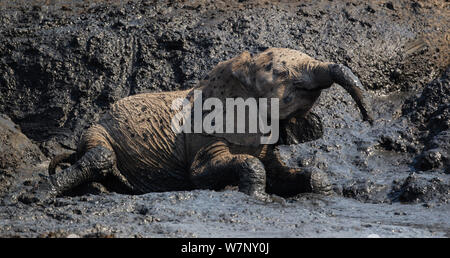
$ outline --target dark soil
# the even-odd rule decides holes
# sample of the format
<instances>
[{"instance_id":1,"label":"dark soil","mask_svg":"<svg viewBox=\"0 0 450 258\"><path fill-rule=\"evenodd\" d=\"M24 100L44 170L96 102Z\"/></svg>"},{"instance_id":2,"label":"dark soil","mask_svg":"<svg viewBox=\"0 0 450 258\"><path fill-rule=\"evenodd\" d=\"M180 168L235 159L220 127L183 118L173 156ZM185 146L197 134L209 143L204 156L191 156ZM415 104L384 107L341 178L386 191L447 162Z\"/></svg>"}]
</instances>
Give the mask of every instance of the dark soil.
<instances>
[{"instance_id":1,"label":"dark soil","mask_svg":"<svg viewBox=\"0 0 450 258\"><path fill-rule=\"evenodd\" d=\"M130 196L104 192L100 186L94 187L91 195L58 198L47 205L27 204L4 197L0 206L0 236L35 236L58 237L75 236L108 237L138 236L261 237L338 236L363 237L373 234L381 236L449 236L450 154L450 69L449 65L450 7L446 1L344 1L338 0L290 2L262 1L174 1L169 2L137 1L12 1L0 0L0 195L8 195L32 185L40 173L45 174L48 162L54 155L74 149L82 131L97 121L110 104L124 97L140 93L191 88L217 63L232 57L245 50L256 52L272 47L286 47L300 50L320 60L341 63L350 67L368 90L364 93L373 110L375 121L373 126L363 122L352 99L339 87L333 87L323 93L313 112L320 116L324 127L324 136L316 141L279 147L284 158L291 166L315 166L328 174L334 186L334 197L305 194L288 199L287 205L260 203L236 191L207 191L152 193L140 196Z\"/></svg>"}]
</instances>

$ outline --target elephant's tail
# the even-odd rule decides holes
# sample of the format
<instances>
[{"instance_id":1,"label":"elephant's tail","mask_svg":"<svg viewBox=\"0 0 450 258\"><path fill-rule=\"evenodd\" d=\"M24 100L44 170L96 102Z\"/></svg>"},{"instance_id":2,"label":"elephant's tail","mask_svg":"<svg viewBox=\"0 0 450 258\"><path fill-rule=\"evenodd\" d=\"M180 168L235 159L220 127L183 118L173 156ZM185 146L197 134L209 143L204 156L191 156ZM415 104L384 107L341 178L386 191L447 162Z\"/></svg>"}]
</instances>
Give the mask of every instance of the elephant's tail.
<instances>
[{"instance_id":1,"label":"elephant's tail","mask_svg":"<svg viewBox=\"0 0 450 258\"><path fill-rule=\"evenodd\" d=\"M55 174L56 168L60 163L70 163L71 165L75 163L77 160L77 156L78 158L77 152L73 151L75 152L69 152L57 155L52 159L49 165L48 170L48 174L51 175Z\"/></svg>"}]
</instances>

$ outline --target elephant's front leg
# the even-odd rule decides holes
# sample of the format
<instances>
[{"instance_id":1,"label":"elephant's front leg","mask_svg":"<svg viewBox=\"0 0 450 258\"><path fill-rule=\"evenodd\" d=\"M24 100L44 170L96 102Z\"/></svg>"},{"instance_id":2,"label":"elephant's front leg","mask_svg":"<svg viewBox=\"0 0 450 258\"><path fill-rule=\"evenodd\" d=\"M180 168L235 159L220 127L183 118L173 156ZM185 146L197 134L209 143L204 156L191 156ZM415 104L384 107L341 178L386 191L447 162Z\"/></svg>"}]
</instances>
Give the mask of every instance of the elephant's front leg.
<instances>
[{"instance_id":1,"label":"elephant's front leg","mask_svg":"<svg viewBox=\"0 0 450 258\"><path fill-rule=\"evenodd\" d=\"M229 147L225 142L217 141L201 149L196 155L190 169L190 177L196 188L217 190L222 189L228 185L238 185L240 191L264 201L269 201L272 199L265 193L266 181L266 172L263 163L257 158L253 156L245 154L231 154Z\"/></svg>"},{"instance_id":2,"label":"elephant's front leg","mask_svg":"<svg viewBox=\"0 0 450 258\"><path fill-rule=\"evenodd\" d=\"M293 168L286 165L275 146L270 146L263 160L263 161L267 171L267 192L276 194L282 196L292 196L301 193L312 192L327 195L332 194L332 186L329 181L327 175L319 169L315 167L309 167Z\"/></svg>"},{"instance_id":3,"label":"elephant's front leg","mask_svg":"<svg viewBox=\"0 0 450 258\"><path fill-rule=\"evenodd\" d=\"M280 139L279 144L298 144L319 139L323 136L324 131L321 119L318 115L312 112L308 112L305 116L301 113L294 114L288 119L280 121Z\"/></svg>"}]
</instances>

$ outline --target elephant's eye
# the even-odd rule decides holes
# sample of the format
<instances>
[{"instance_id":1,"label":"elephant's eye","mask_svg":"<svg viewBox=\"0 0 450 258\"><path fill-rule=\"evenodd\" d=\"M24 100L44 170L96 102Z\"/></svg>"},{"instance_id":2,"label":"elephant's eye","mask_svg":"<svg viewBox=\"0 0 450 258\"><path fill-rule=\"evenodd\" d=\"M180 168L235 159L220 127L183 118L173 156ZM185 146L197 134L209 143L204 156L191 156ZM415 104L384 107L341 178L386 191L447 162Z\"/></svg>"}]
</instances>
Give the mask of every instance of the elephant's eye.
<instances>
[{"instance_id":1,"label":"elephant's eye","mask_svg":"<svg viewBox=\"0 0 450 258\"><path fill-rule=\"evenodd\" d=\"M300 81L295 81L294 83L293 81L293 86L300 89L301 87L302 89L303 83Z\"/></svg>"},{"instance_id":2,"label":"elephant's eye","mask_svg":"<svg viewBox=\"0 0 450 258\"><path fill-rule=\"evenodd\" d=\"M288 71L283 70L279 71L281 70L274 70L274 73L277 77L284 78L288 77L289 74Z\"/></svg>"}]
</instances>

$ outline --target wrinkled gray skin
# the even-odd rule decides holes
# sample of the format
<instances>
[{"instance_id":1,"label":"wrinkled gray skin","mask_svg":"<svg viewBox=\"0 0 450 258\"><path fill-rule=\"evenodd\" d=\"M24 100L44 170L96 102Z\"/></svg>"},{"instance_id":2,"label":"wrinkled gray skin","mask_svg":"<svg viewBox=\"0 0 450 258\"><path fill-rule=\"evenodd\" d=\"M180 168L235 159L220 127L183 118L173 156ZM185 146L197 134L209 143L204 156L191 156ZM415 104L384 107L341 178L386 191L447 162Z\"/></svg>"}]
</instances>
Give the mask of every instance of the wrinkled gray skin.
<instances>
[{"instance_id":1,"label":"wrinkled gray skin","mask_svg":"<svg viewBox=\"0 0 450 258\"><path fill-rule=\"evenodd\" d=\"M362 85L360 81L352 72L349 68L341 64L330 64L330 73L334 82L340 85L350 94L357 104L362 114L364 120L368 121L371 124L373 124L373 119L369 113L368 114L368 109L364 101L361 90L362 89Z\"/></svg>"},{"instance_id":2,"label":"wrinkled gray skin","mask_svg":"<svg viewBox=\"0 0 450 258\"><path fill-rule=\"evenodd\" d=\"M192 91L182 91L172 93L144 94L129 97L113 105L111 110L97 125L90 128L81 140L77 153L56 157L49 166L49 178L44 180L38 187L37 191L26 197L31 201L38 201L66 193L70 190L82 184L94 181L103 181L109 177L116 179L115 183L122 192L138 194L154 191L186 190L195 189L221 189L228 185L237 185L240 191L259 199L267 201L274 200L265 192L269 192L285 196L305 192L328 193L332 190L325 175L316 168L288 168L272 145L260 145L255 148L255 140L259 141L259 135L250 137L246 134L217 135L189 134L174 134L169 127L171 119L165 119L166 124L161 124L160 110L166 116L173 116L173 112L167 112L174 97L191 96ZM296 127L307 127L308 121L315 115L308 115L323 89L329 88L334 83L341 85L353 98L361 111L363 119L372 123L372 119L362 97L360 80L346 67L338 64L320 62L296 50L277 48L271 48L253 57L246 51L230 60L218 64L200 84L195 90L202 90L206 97L228 98L236 94L244 99L251 97L278 98L280 102L279 109L282 128L282 137L280 142L304 141L316 139L321 135L307 135L308 128L296 131ZM133 112L139 112L151 109L151 113L143 115L150 123L138 125L133 119L140 119L139 114ZM68 161L74 164L59 173L54 173L58 162ZM150 143L146 144L134 136L143 130L149 134ZM126 152L134 152L145 156L130 155ZM321 131L321 126L315 126L312 130ZM165 99L159 105L157 99ZM143 145L134 150L135 145ZM313 121L308 124L321 124Z\"/></svg>"}]
</instances>

